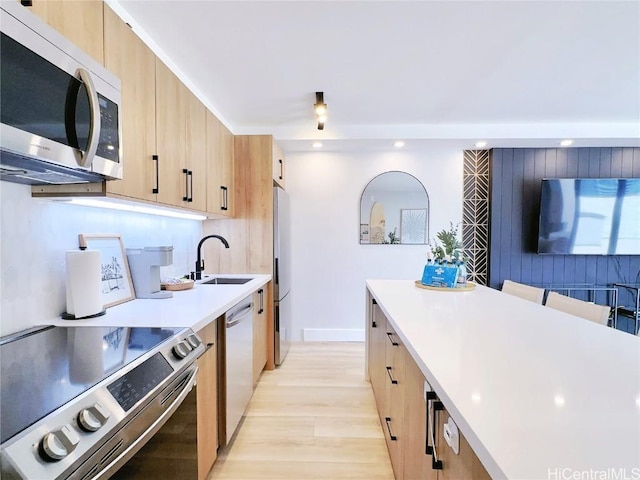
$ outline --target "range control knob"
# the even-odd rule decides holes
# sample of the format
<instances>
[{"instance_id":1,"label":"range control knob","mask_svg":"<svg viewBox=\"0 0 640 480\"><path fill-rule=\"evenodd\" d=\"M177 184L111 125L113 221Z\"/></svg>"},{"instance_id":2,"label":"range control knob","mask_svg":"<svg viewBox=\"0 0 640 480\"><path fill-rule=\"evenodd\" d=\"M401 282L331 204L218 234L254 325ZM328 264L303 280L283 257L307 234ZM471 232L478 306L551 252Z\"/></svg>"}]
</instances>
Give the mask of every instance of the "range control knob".
<instances>
[{"instance_id":1,"label":"range control knob","mask_svg":"<svg viewBox=\"0 0 640 480\"><path fill-rule=\"evenodd\" d=\"M200 339L194 334L190 334L186 339L186 342L194 349L198 347L201 343Z\"/></svg>"},{"instance_id":2,"label":"range control knob","mask_svg":"<svg viewBox=\"0 0 640 480\"><path fill-rule=\"evenodd\" d=\"M189 353L191 349L189 348L185 342L179 342L178 344L173 347L172 352L176 358L180 360L185 358Z\"/></svg>"},{"instance_id":3,"label":"range control knob","mask_svg":"<svg viewBox=\"0 0 640 480\"><path fill-rule=\"evenodd\" d=\"M108 411L99 403L96 403L92 406L84 409L80 411L77 417L78 424L82 430L89 432L94 432L101 428L107 421L110 416Z\"/></svg>"},{"instance_id":4,"label":"range control knob","mask_svg":"<svg viewBox=\"0 0 640 480\"><path fill-rule=\"evenodd\" d=\"M58 461L64 458L74 450L80 441L78 434L68 425L65 425L59 429L48 433L42 438L39 451L42 458L47 461Z\"/></svg>"}]
</instances>

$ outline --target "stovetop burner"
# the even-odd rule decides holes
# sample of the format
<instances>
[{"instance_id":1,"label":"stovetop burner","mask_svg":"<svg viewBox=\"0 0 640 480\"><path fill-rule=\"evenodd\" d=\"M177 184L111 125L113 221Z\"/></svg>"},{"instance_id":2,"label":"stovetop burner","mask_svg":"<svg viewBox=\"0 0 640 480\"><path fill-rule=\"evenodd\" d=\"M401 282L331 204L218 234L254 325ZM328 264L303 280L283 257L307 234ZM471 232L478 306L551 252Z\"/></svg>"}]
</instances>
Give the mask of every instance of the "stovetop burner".
<instances>
[{"instance_id":1,"label":"stovetop burner","mask_svg":"<svg viewBox=\"0 0 640 480\"><path fill-rule=\"evenodd\" d=\"M199 338L188 328L98 327L45 327L37 330L0 339L0 403L4 412L0 418L2 473L7 469L20 473L20 478L67 478L97 452L122 435L125 443L137 435L118 433L134 423L131 419L141 417L140 411L157 411L159 416L167 407L163 398L173 399L179 390L174 386L194 381L196 369L191 366L204 349ZM145 422L153 422L152 415L147 413ZM141 423L135 428L144 429L146 424Z\"/></svg>"},{"instance_id":2,"label":"stovetop burner","mask_svg":"<svg viewBox=\"0 0 640 480\"><path fill-rule=\"evenodd\" d=\"M87 327L50 327L14 341L3 344L0 349L1 382L0 405L20 405L13 415L2 415L0 424L1 444L5 441L98 383L115 371L149 351L164 340L176 334L181 329L165 328Z\"/></svg>"}]
</instances>

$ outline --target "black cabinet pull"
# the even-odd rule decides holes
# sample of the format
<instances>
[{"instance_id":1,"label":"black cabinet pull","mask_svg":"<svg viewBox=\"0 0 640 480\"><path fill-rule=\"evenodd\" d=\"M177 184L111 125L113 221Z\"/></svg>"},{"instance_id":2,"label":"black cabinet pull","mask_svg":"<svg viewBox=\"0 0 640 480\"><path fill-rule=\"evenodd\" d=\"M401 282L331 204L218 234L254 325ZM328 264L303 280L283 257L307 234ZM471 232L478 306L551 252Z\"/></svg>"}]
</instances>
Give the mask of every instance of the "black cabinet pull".
<instances>
[{"instance_id":1,"label":"black cabinet pull","mask_svg":"<svg viewBox=\"0 0 640 480\"><path fill-rule=\"evenodd\" d=\"M429 419L430 421L431 402L437 399L437 397L434 391L426 391L426 403L427 411L425 417L426 424L425 445L425 454L429 455L433 455L433 446L429 445L429 440L431 435L430 424Z\"/></svg>"},{"instance_id":2,"label":"black cabinet pull","mask_svg":"<svg viewBox=\"0 0 640 480\"><path fill-rule=\"evenodd\" d=\"M393 339L394 334L390 332L385 333L387 334L388 338L393 346L399 346L399 344L395 341Z\"/></svg>"},{"instance_id":3,"label":"black cabinet pull","mask_svg":"<svg viewBox=\"0 0 640 480\"><path fill-rule=\"evenodd\" d=\"M188 171L186 168L182 170L182 171L185 176L185 194L183 197L183 201L188 201L189 199L188 191L189 185Z\"/></svg>"},{"instance_id":4,"label":"black cabinet pull","mask_svg":"<svg viewBox=\"0 0 640 480\"><path fill-rule=\"evenodd\" d=\"M283 160L281 159L279 159L280 168L280 172L279 179L282 180L283 178Z\"/></svg>"},{"instance_id":5,"label":"black cabinet pull","mask_svg":"<svg viewBox=\"0 0 640 480\"><path fill-rule=\"evenodd\" d=\"M158 194L159 192L159 156L157 155L152 155L152 161L155 161L155 186L152 191L153 194Z\"/></svg>"},{"instance_id":6,"label":"black cabinet pull","mask_svg":"<svg viewBox=\"0 0 640 480\"><path fill-rule=\"evenodd\" d=\"M432 425L432 436L433 448L432 465L432 469L437 470L443 470L443 464L442 460L439 460L438 457L436 445L436 441L437 433L436 435L437 423L437 412L444 409L443 403L435 399L432 403L433 408Z\"/></svg>"},{"instance_id":7,"label":"black cabinet pull","mask_svg":"<svg viewBox=\"0 0 640 480\"><path fill-rule=\"evenodd\" d=\"M393 377L391 373L392 369L392 367L388 366L386 366L387 373L390 379L392 384L398 384L398 381L395 379Z\"/></svg>"},{"instance_id":8,"label":"black cabinet pull","mask_svg":"<svg viewBox=\"0 0 640 480\"><path fill-rule=\"evenodd\" d=\"M385 417L385 421L389 435L391 441L397 441L397 436L393 435L391 431L390 425L391 419L390 417Z\"/></svg>"},{"instance_id":9,"label":"black cabinet pull","mask_svg":"<svg viewBox=\"0 0 640 480\"><path fill-rule=\"evenodd\" d=\"M221 210L225 211L228 210L228 192L227 194L228 189L225 185L220 187L221 191L221 199L222 201L221 206Z\"/></svg>"},{"instance_id":10,"label":"black cabinet pull","mask_svg":"<svg viewBox=\"0 0 640 480\"><path fill-rule=\"evenodd\" d=\"M259 289L258 291L259 297L259 307L258 314L262 314L264 311L264 291L263 289Z\"/></svg>"},{"instance_id":11,"label":"black cabinet pull","mask_svg":"<svg viewBox=\"0 0 640 480\"><path fill-rule=\"evenodd\" d=\"M371 324L372 328L377 328L377 324L375 320L375 315L374 306L378 304L377 303L375 299L372 299L371 318Z\"/></svg>"},{"instance_id":12,"label":"black cabinet pull","mask_svg":"<svg viewBox=\"0 0 640 480\"><path fill-rule=\"evenodd\" d=\"M187 201L189 202L193 202L193 171L189 170L187 174L190 180L190 188L189 197Z\"/></svg>"}]
</instances>

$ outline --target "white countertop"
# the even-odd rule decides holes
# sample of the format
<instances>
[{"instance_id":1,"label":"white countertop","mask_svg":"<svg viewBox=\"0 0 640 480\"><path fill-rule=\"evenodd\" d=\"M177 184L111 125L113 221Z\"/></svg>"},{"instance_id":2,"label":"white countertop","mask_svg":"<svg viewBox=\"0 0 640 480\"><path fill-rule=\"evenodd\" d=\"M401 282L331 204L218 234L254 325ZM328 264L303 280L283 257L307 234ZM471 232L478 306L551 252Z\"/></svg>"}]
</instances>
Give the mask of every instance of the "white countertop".
<instances>
[{"instance_id":1,"label":"white countertop","mask_svg":"<svg viewBox=\"0 0 640 480\"><path fill-rule=\"evenodd\" d=\"M116 326L139 327L187 327L192 329L196 332L224 313L243 299L271 281L271 275L263 274L217 274L203 276L203 280L215 277L234 277L253 278L248 283L240 285L204 285L197 282L192 289L180 291L173 291L173 298L161 299L137 299L108 308L105 315L91 319L81 320L64 320L59 317L43 323L48 325L65 326Z\"/></svg>"},{"instance_id":2,"label":"white countertop","mask_svg":"<svg viewBox=\"0 0 640 480\"><path fill-rule=\"evenodd\" d=\"M470 292L440 292L417 288L412 280L367 280L368 288L492 478L524 479L607 478L640 478L640 338L481 286Z\"/></svg>"}]
</instances>

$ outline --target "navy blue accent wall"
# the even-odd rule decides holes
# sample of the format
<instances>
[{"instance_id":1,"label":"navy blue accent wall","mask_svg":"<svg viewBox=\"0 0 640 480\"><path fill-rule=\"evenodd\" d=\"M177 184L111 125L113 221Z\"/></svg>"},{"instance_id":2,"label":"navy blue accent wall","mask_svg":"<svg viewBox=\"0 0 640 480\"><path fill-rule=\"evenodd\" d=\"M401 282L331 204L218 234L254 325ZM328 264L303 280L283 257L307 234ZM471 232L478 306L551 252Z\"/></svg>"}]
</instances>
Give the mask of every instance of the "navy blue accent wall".
<instances>
[{"instance_id":1,"label":"navy blue accent wall","mask_svg":"<svg viewBox=\"0 0 640 480\"><path fill-rule=\"evenodd\" d=\"M586 283L608 284L616 282L640 283L640 255L628 256L542 255L536 254L541 184L542 178L640 178L640 148L561 148L555 149L495 149L491 151L490 228L490 253L489 286L499 289L505 279L531 284L563 284ZM630 299L625 293L619 304L630 305Z\"/></svg>"}]
</instances>

